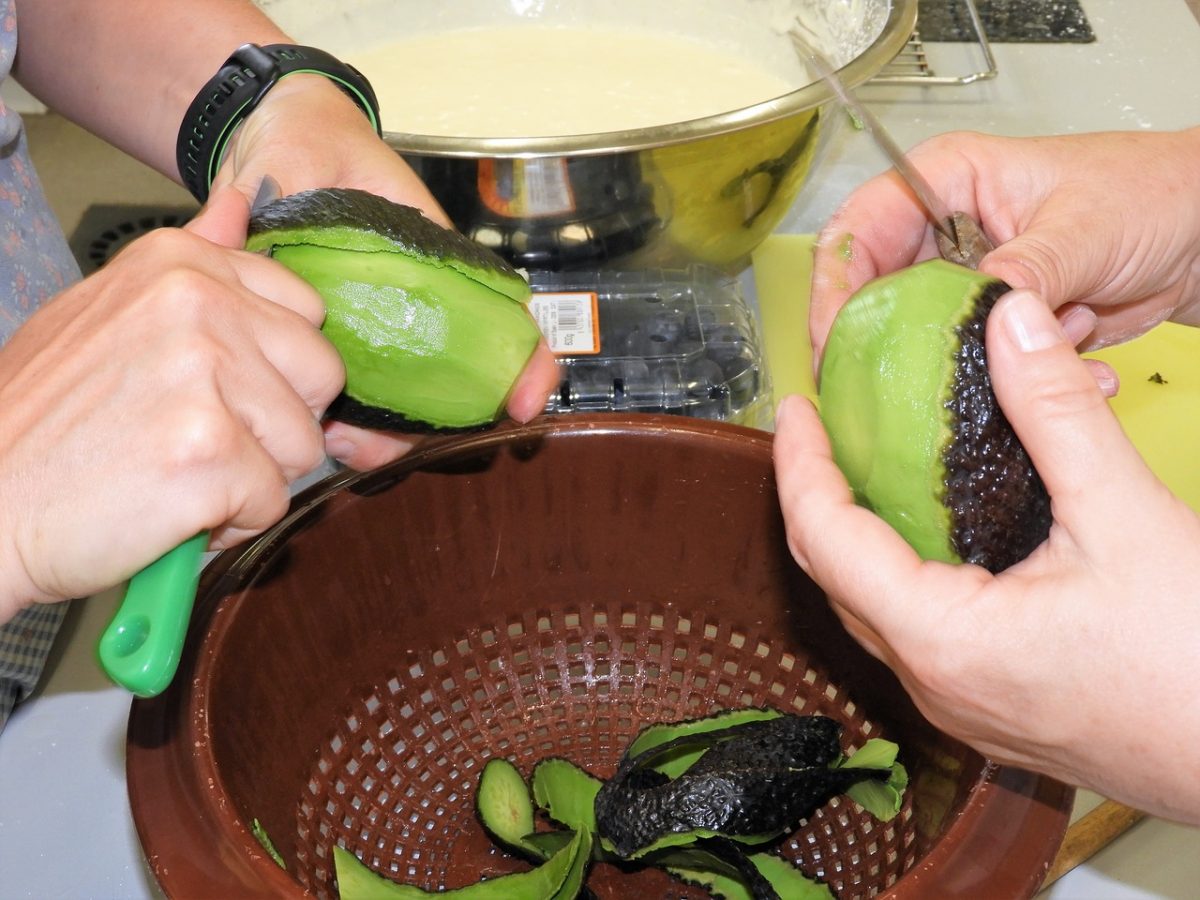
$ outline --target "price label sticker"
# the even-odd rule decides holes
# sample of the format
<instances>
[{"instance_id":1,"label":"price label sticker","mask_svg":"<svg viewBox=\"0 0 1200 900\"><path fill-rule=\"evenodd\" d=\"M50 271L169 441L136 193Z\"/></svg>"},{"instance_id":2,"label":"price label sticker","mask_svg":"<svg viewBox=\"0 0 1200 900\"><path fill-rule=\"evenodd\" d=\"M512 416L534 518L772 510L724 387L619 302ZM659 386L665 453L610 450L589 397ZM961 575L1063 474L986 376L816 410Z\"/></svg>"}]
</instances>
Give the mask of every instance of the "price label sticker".
<instances>
[{"instance_id":1,"label":"price label sticker","mask_svg":"<svg viewBox=\"0 0 1200 900\"><path fill-rule=\"evenodd\" d=\"M594 292L547 292L535 294L528 305L552 352L558 356L595 355L601 353L598 308L598 295Z\"/></svg>"}]
</instances>

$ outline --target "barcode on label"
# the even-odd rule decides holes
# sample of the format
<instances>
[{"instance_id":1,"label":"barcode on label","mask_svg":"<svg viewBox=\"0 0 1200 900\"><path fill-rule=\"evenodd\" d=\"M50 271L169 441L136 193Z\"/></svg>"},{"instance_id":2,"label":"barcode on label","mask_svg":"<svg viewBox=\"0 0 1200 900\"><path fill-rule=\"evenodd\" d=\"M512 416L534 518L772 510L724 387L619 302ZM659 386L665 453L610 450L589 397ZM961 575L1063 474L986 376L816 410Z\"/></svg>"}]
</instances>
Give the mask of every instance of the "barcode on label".
<instances>
[{"instance_id":1,"label":"barcode on label","mask_svg":"<svg viewBox=\"0 0 1200 900\"><path fill-rule=\"evenodd\" d=\"M530 303L530 309L552 352L561 356L594 355L600 352L598 312L598 298L595 292L548 292L535 294Z\"/></svg>"}]
</instances>

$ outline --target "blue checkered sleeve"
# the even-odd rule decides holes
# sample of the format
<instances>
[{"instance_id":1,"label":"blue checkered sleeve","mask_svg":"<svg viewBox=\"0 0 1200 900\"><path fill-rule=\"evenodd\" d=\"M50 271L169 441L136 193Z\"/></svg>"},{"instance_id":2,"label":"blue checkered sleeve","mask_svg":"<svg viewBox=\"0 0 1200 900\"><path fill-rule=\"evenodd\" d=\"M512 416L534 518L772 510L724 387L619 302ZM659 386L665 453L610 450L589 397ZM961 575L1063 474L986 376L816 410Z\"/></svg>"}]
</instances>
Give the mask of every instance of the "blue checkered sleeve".
<instances>
[{"instance_id":1,"label":"blue checkered sleeve","mask_svg":"<svg viewBox=\"0 0 1200 900\"><path fill-rule=\"evenodd\" d=\"M41 604L22 610L10 621L0 627L0 731L2 731L15 705L31 693L37 683L68 606L68 601L54 604Z\"/></svg>"}]
</instances>

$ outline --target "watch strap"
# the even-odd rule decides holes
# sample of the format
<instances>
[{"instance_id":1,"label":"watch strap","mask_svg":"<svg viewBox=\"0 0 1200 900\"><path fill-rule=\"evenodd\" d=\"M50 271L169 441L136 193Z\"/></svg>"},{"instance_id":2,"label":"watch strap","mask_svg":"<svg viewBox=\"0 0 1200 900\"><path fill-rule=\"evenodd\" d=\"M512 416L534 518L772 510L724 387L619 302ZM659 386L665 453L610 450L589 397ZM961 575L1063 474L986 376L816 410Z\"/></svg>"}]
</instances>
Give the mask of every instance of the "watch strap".
<instances>
[{"instance_id":1,"label":"watch strap","mask_svg":"<svg viewBox=\"0 0 1200 900\"><path fill-rule=\"evenodd\" d=\"M301 73L318 74L330 79L363 110L378 134L382 134L377 97L368 80L353 67L316 48L290 44L257 45L245 43L233 53L197 95L186 111L177 138L176 161L183 183L198 200L204 203L232 133L261 102L270 89L287 75Z\"/></svg>"}]
</instances>

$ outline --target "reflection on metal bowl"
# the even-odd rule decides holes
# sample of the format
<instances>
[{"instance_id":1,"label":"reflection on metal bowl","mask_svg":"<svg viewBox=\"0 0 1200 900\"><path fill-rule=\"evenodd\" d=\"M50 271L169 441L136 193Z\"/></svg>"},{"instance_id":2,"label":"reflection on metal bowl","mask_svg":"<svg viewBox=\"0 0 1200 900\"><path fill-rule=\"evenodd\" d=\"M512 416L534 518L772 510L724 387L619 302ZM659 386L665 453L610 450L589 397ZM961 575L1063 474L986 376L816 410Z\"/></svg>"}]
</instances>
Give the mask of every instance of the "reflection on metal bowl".
<instances>
[{"instance_id":1,"label":"reflection on metal bowl","mask_svg":"<svg viewBox=\"0 0 1200 900\"><path fill-rule=\"evenodd\" d=\"M684 265L697 262L734 271L777 225L800 194L837 116L828 115L832 94L818 82L745 108L686 121L616 132L532 137L461 137L387 132L386 140L414 166L460 229L521 267L546 269ZM797 17L829 38L825 48L849 84L857 85L873 76L901 49L915 25L917 0L867 0L839 3L796 0L678 0L649 5L631 0L594 4L573 0L465 0L445 6L390 0L348 0L333 13L291 0L258 0L298 40L318 40L332 52L349 53L384 39L393 23L407 34L440 29L535 23L556 26L603 25L663 31L749 53L776 66L792 51L785 29Z\"/></svg>"},{"instance_id":2,"label":"reflection on metal bowl","mask_svg":"<svg viewBox=\"0 0 1200 900\"><path fill-rule=\"evenodd\" d=\"M744 130L677 142L646 150L619 151L604 155L568 155L530 158L451 158L405 154L461 230L517 265L529 268L564 269L593 266L617 260L632 266L673 266L697 261L724 268L743 260L778 224L806 180L821 137L822 109L815 108Z\"/></svg>"}]
</instances>

